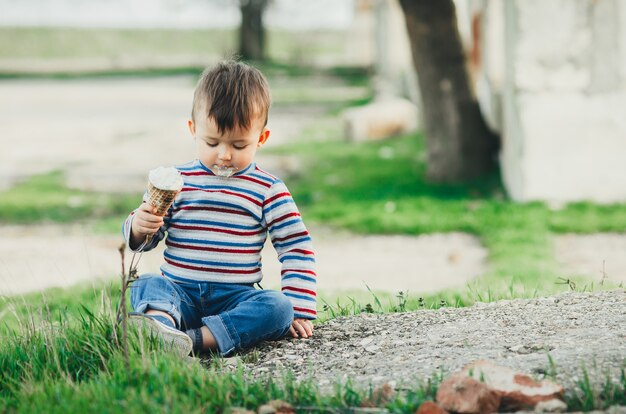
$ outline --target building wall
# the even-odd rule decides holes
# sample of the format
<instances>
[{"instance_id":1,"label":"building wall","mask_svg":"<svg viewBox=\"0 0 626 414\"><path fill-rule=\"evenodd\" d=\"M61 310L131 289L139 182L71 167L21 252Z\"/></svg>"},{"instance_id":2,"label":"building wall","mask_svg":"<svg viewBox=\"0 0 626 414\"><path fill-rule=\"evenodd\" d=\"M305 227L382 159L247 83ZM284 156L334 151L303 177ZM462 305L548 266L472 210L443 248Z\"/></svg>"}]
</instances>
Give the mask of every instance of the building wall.
<instances>
[{"instance_id":1,"label":"building wall","mask_svg":"<svg viewBox=\"0 0 626 414\"><path fill-rule=\"evenodd\" d=\"M618 0L483 0L471 1L473 13L481 16L481 60L476 81L477 95L490 126L502 133L503 143L501 160L504 182L511 197L518 201L541 200L560 202L583 200L602 202L626 201L626 3Z\"/></svg>"}]
</instances>

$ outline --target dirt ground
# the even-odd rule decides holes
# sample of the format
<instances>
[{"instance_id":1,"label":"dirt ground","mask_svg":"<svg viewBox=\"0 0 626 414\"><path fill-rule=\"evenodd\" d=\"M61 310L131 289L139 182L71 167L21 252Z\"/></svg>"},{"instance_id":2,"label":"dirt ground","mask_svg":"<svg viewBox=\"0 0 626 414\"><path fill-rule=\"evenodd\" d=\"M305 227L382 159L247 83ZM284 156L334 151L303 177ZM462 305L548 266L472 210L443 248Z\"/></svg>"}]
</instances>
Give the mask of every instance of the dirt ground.
<instances>
[{"instance_id":1,"label":"dirt ground","mask_svg":"<svg viewBox=\"0 0 626 414\"><path fill-rule=\"evenodd\" d=\"M411 294L420 293L431 293L443 289L462 285L483 271L485 251L472 237L461 234L433 235L418 237L390 236L363 236L337 232L321 228L311 228L317 257L318 285L320 291L333 292L356 290L366 291L366 284L374 290L393 292L409 290ZM43 226L6 226L0 229L0 295L20 294L52 287L65 287L80 283L89 283L105 280L112 280L121 273L121 263L118 248L123 242L121 235L94 235L80 226L47 225ZM280 267L273 249L268 242L263 254L264 288L279 288ZM138 269L140 273L157 272L162 261L162 246L142 255ZM127 266L133 253L126 252Z\"/></svg>"},{"instance_id":2,"label":"dirt ground","mask_svg":"<svg viewBox=\"0 0 626 414\"><path fill-rule=\"evenodd\" d=\"M603 234L592 234L586 235L572 234L560 235L554 238L555 258L566 274L586 276L596 284L610 282L617 284L622 283L626 286L626 234L605 233Z\"/></svg>"},{"instance_id":3,"label":"dirt ground","mask_svg":"<svg viewBox=\"0 0 626 414\"><path fill-rule=\"evenodd\" d=\"M115 78L68 80L0 80L0 189L10 187L15 181L34 174L39 174L54 170L66 171L69 186L104 191L138 192L144 189L148 170L158 166L184 163L194 158L193 141L187 129L187 121L190 115L195 78L190 76L159 78ZM268 126L272 132L267 147L277 146L297 137L301 129L323 113L324 107L309 105L303 107L273 108ZM260 151L258 161L268 168L275 167L280 169L285 162L265 155Z\"/></svg>"},{"instance_id":4,"label":"dirt ground","mask_svg":"<svg viewBox=\"0 0 626 414\"><path fill-rule=\"evenodd\" d=\"M0 189L9 187L19 180L31 175L57 170L65 170L69 186L91 190L141 192L145 187L147 171L157 166L181 163L193 159L192 141L186 127L195 79L188 76L161 78L123 78L68 80L2 80L0 86ZM365 289L366 284L373 289L394 292L408 289L411 293L428 292L465 285L468 281L484 272L486 253L475 238L461 234L433 235L418 237L394 236L361 236L318 228L311 228L317 254L320 289L329 291ZM0 294L14 294L112 277L120 273L118 250L122 237L94 235L80 226L5 226L0 229ZM573 238L557 239L555 252L559 261L576 272L591 273L595 279L608 250L618 259L607 260L608 275L626 281L625 236L613 235L609 240L598 235L579 243ZM324 112L324 106L307 105L300 107L276 106L272 110L269 124L272 134L267 146L277 146L299 137L303 128L315 122ZM277 174L298 167L292 159L266 156L262 150L258 153L258 164ZM272 247L265 249L264 269L267 287L277 287L279 270ZM157 251L142 257L140 272L157 271L162 257Z\"/></svg>"}]
</instances>

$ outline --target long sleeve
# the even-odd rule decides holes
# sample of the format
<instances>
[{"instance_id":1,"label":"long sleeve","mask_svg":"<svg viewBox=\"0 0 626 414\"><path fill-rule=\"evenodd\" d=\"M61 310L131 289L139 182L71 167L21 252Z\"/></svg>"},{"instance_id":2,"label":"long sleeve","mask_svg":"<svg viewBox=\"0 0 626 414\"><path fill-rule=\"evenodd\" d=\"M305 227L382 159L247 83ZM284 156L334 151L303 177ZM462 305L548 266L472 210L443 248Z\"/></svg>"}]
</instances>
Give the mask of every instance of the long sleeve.
<instances>
[{"instance_id":1,"label":"long sleeve","mask_svg":"<svg viewBox=\"0 0 626 414\"><path fill-rule=\"evenodd\" d=\"M313 250L312 241L294 201L286 186L280 181L276 181L271 185L263 204L263 216L273 245L278 255L278 259L281 263L281 290L292 301L296 318L316 319L316 287L315 256Z\"/></svg>"},{"instance_id":2,"label":"long sleeve","mask_svg":"<svg viewBox=\"0 0 626 414\"><path fill-rule=\"evenodd\" d=\"M130 242L132 222L138 209L131 212L122 225L122 233L125 241L130 250L134 252L146 252L154 249L165 236L171 218L172 206L164 218L164 224L153 236L147 244L145 241L134 249L130 248ZM145 193L143 198L145 203L147 201L147 193Z\"/></svg>"}]
</instances>

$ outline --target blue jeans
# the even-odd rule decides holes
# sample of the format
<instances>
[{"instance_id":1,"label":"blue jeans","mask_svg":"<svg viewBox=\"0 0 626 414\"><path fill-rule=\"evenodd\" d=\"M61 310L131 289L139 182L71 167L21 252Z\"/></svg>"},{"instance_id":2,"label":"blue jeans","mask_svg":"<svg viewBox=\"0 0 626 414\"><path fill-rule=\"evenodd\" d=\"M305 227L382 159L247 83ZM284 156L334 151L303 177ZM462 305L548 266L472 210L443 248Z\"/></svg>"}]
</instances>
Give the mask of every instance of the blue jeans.
<instances>
[{"instance_id":1,"label":"blue jeans","mask_svg":"<svg viewBox=\"0 0 626 414\"><path fill-rule=\"evenodd\" d=\"M172 316L181 331L207 326L216 340L220 354L224 356L236 351L248 348L265 340L275 340L284 337L289 330L294 317L293 304L282 292L271 290L256 290L252 284L238 284L188 281L184 282L174 281L157 274L145 274L131 284L131 301L134 311L144 313L149 309L163 311Z\"/></svg>"}]
</instances>

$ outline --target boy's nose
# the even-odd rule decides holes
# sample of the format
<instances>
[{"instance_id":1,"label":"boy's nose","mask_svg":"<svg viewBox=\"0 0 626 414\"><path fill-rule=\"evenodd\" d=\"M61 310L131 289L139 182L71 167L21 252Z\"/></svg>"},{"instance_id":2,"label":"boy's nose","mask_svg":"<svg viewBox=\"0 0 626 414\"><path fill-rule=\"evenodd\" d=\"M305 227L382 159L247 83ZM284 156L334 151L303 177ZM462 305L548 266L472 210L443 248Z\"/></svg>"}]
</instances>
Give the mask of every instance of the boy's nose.
<instances>
[{"instance_id":1,"label":"boy's nose","mask_svg":"<svg viewBox=\"0 0 626 414\"><path fill-rule=\"evenodd\" d=\"M229 151L226 149L222 149L221 151L220 149L219 155L218 155L221 160L230 160L231 156L230 151Z\"/></svg>"}]
</instances>

